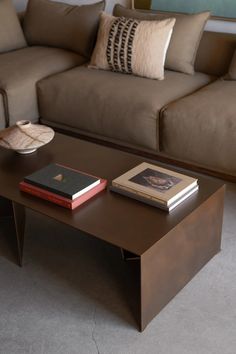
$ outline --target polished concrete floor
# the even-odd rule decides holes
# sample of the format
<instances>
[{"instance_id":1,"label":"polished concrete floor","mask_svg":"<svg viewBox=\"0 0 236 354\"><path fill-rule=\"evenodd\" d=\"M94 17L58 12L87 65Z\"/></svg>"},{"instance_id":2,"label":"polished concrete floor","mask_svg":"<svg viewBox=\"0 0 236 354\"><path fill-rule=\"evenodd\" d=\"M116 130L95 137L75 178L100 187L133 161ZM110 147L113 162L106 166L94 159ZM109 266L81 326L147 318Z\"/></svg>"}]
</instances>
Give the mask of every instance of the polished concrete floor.
<instances>
[{"instance_id":1,"label":"polished concrete floor","mask_svg":"<svg viewBox=\"0 0 236 354\"><path fill-rule=\"evenodd\" d=\"M7 224L1 225L0 238L0 354L209 354L236 354L236 185L227 184L223 232L222 249L166 307L150 324L143 333L138 333L127 299L123 277L122 263L118 250L66 227L28 211L27 218L24 267L20 268L16 265L12 241L9 237L10 230Z\"/></svg>"}]
</instances>

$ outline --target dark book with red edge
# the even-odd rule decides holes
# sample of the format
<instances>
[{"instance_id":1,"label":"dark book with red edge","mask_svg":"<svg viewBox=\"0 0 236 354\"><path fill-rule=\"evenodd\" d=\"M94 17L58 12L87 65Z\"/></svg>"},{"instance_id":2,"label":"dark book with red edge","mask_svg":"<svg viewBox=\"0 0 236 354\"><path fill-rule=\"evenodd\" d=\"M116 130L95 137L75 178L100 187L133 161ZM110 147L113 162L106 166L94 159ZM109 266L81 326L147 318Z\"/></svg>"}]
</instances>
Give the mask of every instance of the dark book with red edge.
<instances>
[{"instance_id":1,"label":"dark book with red edge","mask_svg":"<svg viewBox=\"0 0 236 354\"><path fill-rule=\"evenodd\" d=\"M53 163L48 165L43 168L24 178L24 182L33 186L43 189L61 196L70 200L74 200L95 187L100 184L100 178L96 177L80 171L58 164Z\"/></svg>"},{"instance_id":2,"label":"dark book with red edge","mask_svg":"<svg viewBox=\"0 0 236 354\"><path fill-rule=\"evenodd\" d=\"M73 200L66 198L54 193L50 192L46 190L32 185L23 181L19 183L20 190L27 193L45 200L49 201L66 208L73 210L93 197L97 194L105 189L107 184L107 180L101 179L99 184L94 187L82 195Z\"/></svg>"}]
</instances>

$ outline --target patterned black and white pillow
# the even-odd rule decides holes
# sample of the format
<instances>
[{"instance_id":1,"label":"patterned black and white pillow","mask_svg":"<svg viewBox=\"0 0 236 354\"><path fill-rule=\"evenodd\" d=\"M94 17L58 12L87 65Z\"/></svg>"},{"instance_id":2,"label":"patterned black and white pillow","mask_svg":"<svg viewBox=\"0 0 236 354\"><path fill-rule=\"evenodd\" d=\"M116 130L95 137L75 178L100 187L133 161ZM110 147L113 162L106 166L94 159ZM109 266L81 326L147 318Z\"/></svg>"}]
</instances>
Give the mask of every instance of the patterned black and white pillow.
<instances>
[{"instance_id":1,"label":"patterned black and white pillow","mask_svg":"<svg viewBox=\"0 0 236 354\"><path fill-rule=\"evenodd\" d=\"M167 19L160 21L140 21L136 19L119 18L103 13L102 12L97 41L90 63L90 67L136 75L159 80L164 79L164 65L166 54L175 22L175 19Z\"/></svg>"}]
</instances>

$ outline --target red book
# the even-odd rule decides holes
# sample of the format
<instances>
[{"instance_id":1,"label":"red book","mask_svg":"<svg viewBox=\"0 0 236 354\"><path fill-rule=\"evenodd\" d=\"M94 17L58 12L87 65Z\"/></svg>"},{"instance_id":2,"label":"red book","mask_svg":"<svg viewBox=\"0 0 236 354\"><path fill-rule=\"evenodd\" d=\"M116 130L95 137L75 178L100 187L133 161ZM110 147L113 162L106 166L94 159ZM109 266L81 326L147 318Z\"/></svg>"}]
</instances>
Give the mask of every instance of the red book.
<instances>
[{"instance_id":1,"label":"red book","mask_svg":"<svg viewBox=\"0 0 236 354\"><path fill-rule=\"evenodd\" d=\"M25 192L38 197L45 200L49 201L61 206L72 210L79 206L100 192L105 189L107 184L107 180L101 178L101 182L96 186L90 190L79 197L73 200L66 198L51 192L22 181L19 185L21 191Z\"/></svg>"}]
</instances>

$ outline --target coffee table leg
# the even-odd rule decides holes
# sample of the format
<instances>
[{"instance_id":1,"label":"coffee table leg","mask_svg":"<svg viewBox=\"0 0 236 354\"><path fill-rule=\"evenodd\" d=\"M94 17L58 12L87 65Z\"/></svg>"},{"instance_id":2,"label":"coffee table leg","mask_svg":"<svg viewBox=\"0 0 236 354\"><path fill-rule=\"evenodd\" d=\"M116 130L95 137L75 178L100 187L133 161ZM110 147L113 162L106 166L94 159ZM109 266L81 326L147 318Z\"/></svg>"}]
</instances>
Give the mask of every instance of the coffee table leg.
<instances>
[{"instance_id":1,"label":"coffee table leg","mask_svg":"<svg viewBox=\"0 0 236 354\"><path fill-rule=\"evenodd\" d=\"M140 259L140 317L139 322L140 330L143 331L148 324L164 307L193 277L212 257L220 251L224 198L224 188L222 188L207 200L197 209L187 217L156 244L142 255Z\"/></svg>"},{"instance_id":2,"label":"coffee table leg","mask_svg":"<svg viewBox=\"0 0 236 354\"><path fill-rule=\"evenodd\" d=\"M14 218L15 226L16 238L17 242L18 258L19 265L22 266L23 262L23 251L24 243L25 223L25 208L21 205L17 203L13 202L12 202Z\"/></svg>"},{"instance_id":3,"label":"coffee table leg","mask_svg":"<svg viewBox=\"0 0 236 354\"><path fill-rule=\"evenodd\" d=\"M17 203L1 197L0 202L0 214L1 218L9 218L13 220L14 227L15 237L17 248L18 264L22 267L23 255L24 238L25 224L25 208L21 205Z\"/></svg>"}]
</instances>

